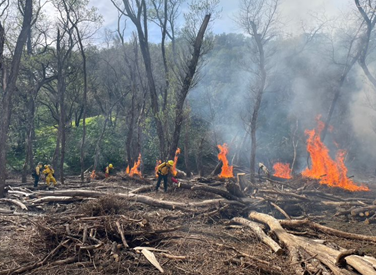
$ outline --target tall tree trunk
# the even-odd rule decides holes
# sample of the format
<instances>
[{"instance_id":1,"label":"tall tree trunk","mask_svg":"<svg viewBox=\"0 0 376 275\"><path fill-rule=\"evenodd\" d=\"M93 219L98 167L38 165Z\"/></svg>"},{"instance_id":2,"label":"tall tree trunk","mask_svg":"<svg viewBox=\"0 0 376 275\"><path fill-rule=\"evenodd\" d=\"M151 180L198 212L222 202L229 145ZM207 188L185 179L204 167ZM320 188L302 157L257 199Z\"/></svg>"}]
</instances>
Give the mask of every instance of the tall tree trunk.
<instances>
[{"instance_id":1,"label":"tall tree trunk","mask_svg":"<svg viewBox=\"0 0 376 275\"><path fill-rule=\"evenodd\" d=\"M133 155L132 148L131 143L132 145L133 136L134 132L135 114L135 105L136 89L135 85L132 85L132 90L131 107L130 122L128 126L129 128L126 140L126 144L127 160L128 165L132 165L131 163Z\"/></svg>"},{"instance_id":2,"label":"tall tree trunk","mask_svg":"<svg viewBox=\"0 0 376 275\"><path fill-rule=\"evenodd\" d=\"M100 145L102 141L107 125L109 119L109 115L106 115L101 132L96 144L95 152L94 165L93 170L97 170L97 168L99 164L99 159L101 152L101 147Z\"/></svg>"},{"instance_id":3,"label":"tall tree trunk","mask_svg":"<svg viewBox=\"0 0 376 275\"><path fill-rule=\"evenodd\" d=\"M4 197L4 192L6 176L6 152L7 140L12 108L12 97L16 88L16 82L18 75L20 63L24 46L26 42L29 28L31 27L32 9L32 0L25 0L25 7L22 28L17 40L15 49L11 65L9 77L6 81L3 81L3 89L4 95L1 104L0 139L0 197ZM7 75L4 74L3 61L3 47L5 39L4 27L0 24L0 66L3 70L3 77Z\"/></svg>"},{"instance_id":4,"label":"tall tree trunk","mask_svg":"<svg viewBox=\"0 0 376 275\"><path fill-rule=\"evenodd\" d=\"M169 86L169 72L167 63L166 52L165 44L167 28L167 23L168 15L167 10L168 4L168 0L164 0L164 18L162 26L162 39L161 46L163 62L165 74L165 88L163 98L163 111L165 111L167 106L167 101Z\"/></svg>"},{"instance_id":5,"label":"tall tree trunk","mask_svg":"<svg viewBox=\"0 0 376 275\"><path fill-rule=\"evenodd\" d=\"M60 139L60 154L59 168L58 170L61 184L64 184L64 164L65 154L66 132L66 120L65 99L65 95L66 85L65 81L64 60L64 54L61 48L61 41L60 30L58 30L57 41L57 54L58 58L57 85L58 94L60 109L59 121L58 132L58 140Z\"/></svg>"},{"instance_id":6,"label":"tall tree trunk","mask_svg":"<svg viewBox=\"0 0 376 275\"><path fill-rule=\"evenodd\" d=\"M189 133L190 133L189 121L187 121L185 125L186 126L184 140L184 156L186 171L187 177L191 177L191 171L189 161L189 147L190 149L189 143L190 137Z\"/></svg>"},{"instance_id":7,"label":"tall tree trunk","mask_svg":"<svg viewBox=\"0 0 376 275\"><path fill-rule=\"evenodd\" d=\"M27 126L26 135L27 135L26 139L25 152L26 150L25 162L23 167L22 180L23 183L26 183L27 179L27 176L34 165L33 160L33 142L35 134L34 127L34 123L35 103L33 94L31 91L31 95L28 98L28 102L27 106L28 106Z\"/></svg>"},{"instance_id":8,"label":"tall tree trunk","mask_svg":"<svg viewBox=\"0 0 376 275\"><path fill-rule=\"evenodd\" d=\"M334 96L331 103L325 123L325 126L322 132L321 136L322 142L325 139L330 122L336 105L340 96L342 89L344 83L348 74L355 63L359 58L360 56L360 51L361 53L360 49L357 54L351 59L350 63L346 64L341 75L337 85L334 88Z\"/></svg>"},{"instance_id":9,"label":"tall tree trunk","mask_svg":"<svg viewBox=\"0 0 376 275\"><path fill-rule=\"evenodd\" d=\"M211 15L209 14L205 16L194 43L193 48L193 52L191 60L189 62L186 75L183 81L183 85L181 90L177 97L177 102L175 112L176 116L175 117L174 131L170 148L169 153L169 157L173 158L178 147L179 140L180 138L181 128L183 121L183 111L185 100L191 87L192 82L196 71L200 55L202 43L204 38L204 35L208 25Z\"/></svg>"},{"instance_id":10,"label":"tall tree trunk","mask_svg":"<svg viewBox=\"0 0 376 275\"><path fill-rule=\"evenodd\" d=\"M251 131L251 142L250 165L250 178L251 182L254 182L255 178L256 150L257 150L257 139L256 134L258 117L264 91L266 82L265 56L263 44L261 40L261 35L257 31L257 27L254 22L250 22L251 27L257 47L259 58L259 80L256 97L255 103L250 123Z\"/></svg>"},{"instance_id":11,"label":"tall tree trunk","mask_svg":"<svg viewBox=\"0 0 376 275\"><path fill-rule=\"evenodd\" d=\"M203 176L203 170L202 159L203 147L205 139L205 137L201 138L197 149L196 162L198 175L201 177Z\"/></svg>"},{"instance_id":12,"label":"tall tree trunk","mask_svg":"<svg viewBox=\"0 0 376 275\"><path fill-rule=\"evenodd\" d=\"M80 161L81 171L80 175L81 179L81 182L84 182L85 161L85 156L84 151L85 147L86 131L86 119L87 99L87 92L88 88L87 79L86 55L83 46L81 37L78 29L76 26L76 30L80 47L81 54L83 59L83 64L84 84L83 105L83 122L82 124L83 128L82 137L80 149Z\"/></svg>"}]
</instances>

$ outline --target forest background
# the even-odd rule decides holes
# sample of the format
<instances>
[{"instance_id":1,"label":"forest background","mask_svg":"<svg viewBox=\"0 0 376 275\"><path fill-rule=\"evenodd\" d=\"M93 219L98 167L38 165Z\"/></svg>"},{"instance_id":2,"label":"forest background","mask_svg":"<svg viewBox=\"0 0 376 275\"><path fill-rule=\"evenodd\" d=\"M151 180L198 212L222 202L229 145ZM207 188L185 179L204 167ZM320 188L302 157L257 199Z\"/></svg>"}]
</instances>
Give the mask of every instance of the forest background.
<instances>
[{"instance_id":1,"label":"forest background","mask_svg":"<svg viewBox=\"0 0 376 275\"><path fill-rule=\"evenodd\" d=\"M254 175L259 161L271 168L275 162L289 163L296 174L307 166L306 129L315 129L319 115L329 127L321 134L334 158L339 148L347 150L346 163L350 170L349 174L374 173L376 152L373 147L376 141L375 50L374 31L376 2L355 0L352 7L340 16L328 17L323 14L310 15L310 25L299 25L300 32L289 34L279 13L281 3L276 0L242 0L235 3L240 9L231 19L241 32L214 34L213 29L221 13L221 4L216 0L198 1L169 0L115 1L108 2L108 7L117 11L116 29L101 29L103 19L99 10L91 6L87 0L17 1L1 0L0 52L2 84L0 88L1 109L0 170L0 187L5 184L6 173L22 173L24 182L37 162L52 164L61 182L66 174L79 174L88 169L101 170L111 162L119 173L134 164L141 153L142 173L152 173L157 161L173 158L177 148L181 149L177 168L193 174L208 175L218 163L218 145L228 143L230 164L247 169ZM149 28L160 31L160 36L148 37Z\"/></svg>"}]
</instances>

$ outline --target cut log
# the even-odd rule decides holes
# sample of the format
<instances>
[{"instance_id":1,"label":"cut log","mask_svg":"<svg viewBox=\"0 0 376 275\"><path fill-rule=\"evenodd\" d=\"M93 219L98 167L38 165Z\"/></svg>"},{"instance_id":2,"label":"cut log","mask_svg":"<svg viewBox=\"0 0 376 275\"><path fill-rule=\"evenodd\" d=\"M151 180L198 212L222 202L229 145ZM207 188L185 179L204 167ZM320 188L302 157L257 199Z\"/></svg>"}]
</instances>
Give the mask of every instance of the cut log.
<instances>
[{"instance_id":1,"label":"cut log","mask_svg":"<svg viewBox=\"0 0 376 275\"><path fill-rule=\"evenodd\" d=\"M255 212L251 212L249 216L250 218L267 224L280 240L284 243L291 253L291 249L295 253L302 249L313 258L317 259L326 266L336 275L344 275L355 274L342 268L340 268L335 265L337 257L340 255L341 251L333 249L313 240L306 238L289 234L282 228L280 222L271 216L261 213ZM354 255L346 257L346 262L361 274L366 275L376 275L376 272L368 262L361 257ZM296 270L296 274L303 274L300 270ZM287 223L291 221L283 221Z\"/></svg>"},{"instance_id":2,"label":"cut log","mask_svg":"<svg viewBox=\"0 0 376 275\"><path fill-rule=\"evenodd\" d=\"M249 220L240 217L236 217L232 219L232 221L246 226L250 228L257 236L261 242L262 242L268 246L273 250L273 252L279 255L283 254L283 251L281 247L272 239L264 233L264 232L258 224Z\"/></svg>"},{"instance_id":3,"label":"cut log","mask_svg":"<svg viewBox=\"0 0 376 275\"><path fill-rule=\"evenodd\" d=\"M369 211L375 211L376 209L376 205L371 205L373 206L370 206L358 208L351 210L351 215L353 216L357 216L361 214L363 214L364 217L364 212Z\"/></svg>"}]
</instances>

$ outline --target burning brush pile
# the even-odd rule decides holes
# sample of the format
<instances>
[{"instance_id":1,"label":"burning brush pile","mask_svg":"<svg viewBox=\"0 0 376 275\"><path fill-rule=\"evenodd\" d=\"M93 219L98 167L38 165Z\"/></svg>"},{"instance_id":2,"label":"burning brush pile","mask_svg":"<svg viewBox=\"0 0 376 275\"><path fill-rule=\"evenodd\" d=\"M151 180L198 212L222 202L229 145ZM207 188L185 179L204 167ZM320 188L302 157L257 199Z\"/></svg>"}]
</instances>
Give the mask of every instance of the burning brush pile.
<instances>
[{"instance_id":1,"label":"burning brush pile","mask_svg":"<svg viewBox=\"0 0 376 275\"><path fill-rule=\"evenodd\" d=\"M330 157L329 150L321 140L320 136L326 125L318 118L317 121L318 124L316 129L310 130L306 130L305 133L308 137L307 142L307 150L310 155L310 159L312 164L310 168L308 166L301 174L304 178L315 179L321 184L344 189L350 191L369 191L369 188L365 186L359 186L352 181L347 175L348 170L344 162L346 154L346 150L338 150L335 160ZM288 179L292 179L292 170L288 164L284 163L276 163L272 166L275 171L274 176L279 178Z\"/></svg>"}]
</instances>

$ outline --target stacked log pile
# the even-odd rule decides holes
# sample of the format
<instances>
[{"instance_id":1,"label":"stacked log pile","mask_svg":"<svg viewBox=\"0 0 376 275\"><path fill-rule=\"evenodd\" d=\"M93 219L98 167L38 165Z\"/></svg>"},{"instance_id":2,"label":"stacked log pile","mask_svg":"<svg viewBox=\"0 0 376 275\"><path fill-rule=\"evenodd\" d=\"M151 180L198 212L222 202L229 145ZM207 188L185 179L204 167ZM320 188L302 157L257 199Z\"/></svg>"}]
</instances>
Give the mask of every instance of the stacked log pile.
<instances>
[{"instance_id":1,"label":"stacked log pile","mask_svg":"<svg viewBox=\"0 0 376 275\"><path fill-rule=\"evenodd\" d=\"M203 239L195 237L189 228L190 238L195 241L204 242L227 256L223 263L233 270L246 270L245 274L308 274L376 274L376 254L367 255L356 242L373 246L376 242L376 236L351 233L325 226L319 222L335 220L370 225L376 218L376 209L372 197L374 193L353 193L323 186L312 180L296 179L289 181L266 179L259 183L250 183L244 174L239 174L236 179L202 178L180 179L178 184L171 186L167 195L155 194L153 182L146 179L133 179L123 175L100 181L94 180L90 183L78 184L72 180L65 186L55 190L31 190L23 186L12 184L8 189L8 198L0 200L0 213L3 217L22 216L29 220L37 214L42 218L30 221L37 233L47 248L48 254L37 262L8 266L1 274L19 274L36 270L40 273L46 265L76 264L81 263L95 269L97 265L110 274L109 259L117 264L118 269L142 273L131 264L141 262L150 267L146 273L161 272L194 274L194 269L189 269L189 251L182 254L178 250L159 248L168 244L172 247L173 239L182 239L187 230L187 224L197 222L219 226L219 232L232 238ZM244 231L251 237L250 244L254 238L260 242L260 247L268 248L269 260L241 248L248 245L240 241L238 247L231 242L244 236ZM325 240L330 237L346 244L344 248ZM280 259L279 265L272 266L269 258ZM228 230L235 231L242 235L229 234ZM285 262L287 267L280 263Z\"/></svg>"}]
</instances>

